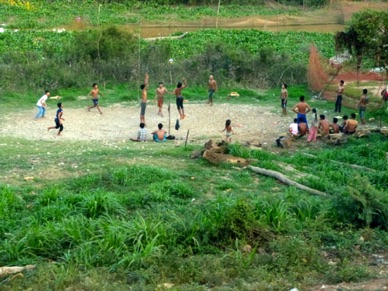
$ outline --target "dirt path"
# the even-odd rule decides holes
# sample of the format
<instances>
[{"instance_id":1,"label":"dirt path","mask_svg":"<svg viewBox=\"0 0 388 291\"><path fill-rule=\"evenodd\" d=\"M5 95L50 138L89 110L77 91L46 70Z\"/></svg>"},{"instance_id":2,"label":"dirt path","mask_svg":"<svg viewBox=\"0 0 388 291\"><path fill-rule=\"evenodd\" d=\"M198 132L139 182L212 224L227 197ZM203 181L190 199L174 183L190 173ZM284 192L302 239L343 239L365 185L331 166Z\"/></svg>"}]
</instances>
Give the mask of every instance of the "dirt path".
<instances>
[{"instance_id":1,"label":"dirt path","mask_svg":"<svg viewBox=\"0 0 388 291\"><path fill-rule=\"evenodd\" d=\"M213 107L203 104L191 104L186 101L185 106L187 119L180 121L181 128L177 132L174 128L178 115L175 105L172 105L171 118L171 134L182 140L186 137L187 130L190 129L190 142L205 140L209 138L224 138L222 132L226 119L231 118L235 133L232 141L258 140L263 143L274 143L275 139L287 132L288 125L293 121L294 113L284 117L273 108L250 105L217 104ZM64 131L61 140L98 141L113 141L121 142L135 136L138 129L140 106L125 106L120 103L109 107L102 108L103 115L99 114L97 110L93 108L90 113L85 109L64 109ZM4 115L1 120L0 136L4 137L9 136L37 140L52 140L58 138L55 130L47 131L47 127L54 125L55 108L52 104L46 114L46 118L35 121L33 117L36 109ZM164 109L165 117L157 116L157 108L155 102L150 102L147 107L146 116L147 127L149 132L155 130L159 122L164 123L164 127L168 132L168 118L167 105Z\"/></svg>"}]
</instances>

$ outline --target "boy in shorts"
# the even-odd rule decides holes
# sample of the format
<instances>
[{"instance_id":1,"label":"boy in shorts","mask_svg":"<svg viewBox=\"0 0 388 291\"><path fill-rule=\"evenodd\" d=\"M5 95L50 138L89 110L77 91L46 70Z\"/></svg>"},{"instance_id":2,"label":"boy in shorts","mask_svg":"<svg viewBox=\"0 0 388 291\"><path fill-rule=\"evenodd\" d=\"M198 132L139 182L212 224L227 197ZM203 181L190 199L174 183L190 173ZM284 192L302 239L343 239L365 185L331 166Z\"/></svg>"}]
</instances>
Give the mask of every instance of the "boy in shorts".
<instances>
[{"instance_id":1,"label":"boy in shorts","mask_svg":"<svg viewBox=\"0 0 388 291\"><path fill-rule=\"evenodd\" d=\"M100 90L99 89L97 83L95 83L92 85L92 89L89 94L90 95L92 96L93 106L87 107L88 111L90 111L91 108L97 108L100 114L102 114L102 111L100 110L99 103L99 95L104 96Z\"/></svg>"},{"instance_id":2,"label":"boy in shorts","mask_svg":"<svg viewBox=\"0 0 388 291\"><path fill-rule=\"evenodd\" d=\"M55 119L54 120L56 125L51 127L48 127L48 131L52 129L59 129L59 130L57 134L59 137L64 128L63 125L64 118L62 118L63 114L63 106L61 102L60 102L56 105L58 106L58 110L57 110Z\"/></svg>"}]
</instances>

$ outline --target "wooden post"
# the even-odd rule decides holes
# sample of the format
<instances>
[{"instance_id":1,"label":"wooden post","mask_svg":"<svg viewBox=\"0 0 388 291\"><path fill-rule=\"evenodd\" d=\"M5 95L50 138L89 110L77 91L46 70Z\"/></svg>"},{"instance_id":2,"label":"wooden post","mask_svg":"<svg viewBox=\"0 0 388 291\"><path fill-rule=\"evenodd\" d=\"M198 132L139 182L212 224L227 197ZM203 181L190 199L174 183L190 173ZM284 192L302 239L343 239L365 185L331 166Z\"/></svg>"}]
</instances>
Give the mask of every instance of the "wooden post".
<instances>
[{"instance_id":1,"label":"wooden post","mask_svg":"<svg viewBox=\"0 0 388 291\"><path fill-rule=\"evenodd\" d=\"M217 12L216 27L217 29L218 27L218 17L220 9L221 0L219 0L218 3Z\"/></svg>"},{"instance_id":2,"label":"wooden post","mask_svg":"<svg viewBox=\"0 0 388 291\"><path fill-rule=\"evenodd\" d=\"M189 129L188 129L185 142L185 147L186 147L188 139L189 133Z\"/></svg>"}]
</instances>

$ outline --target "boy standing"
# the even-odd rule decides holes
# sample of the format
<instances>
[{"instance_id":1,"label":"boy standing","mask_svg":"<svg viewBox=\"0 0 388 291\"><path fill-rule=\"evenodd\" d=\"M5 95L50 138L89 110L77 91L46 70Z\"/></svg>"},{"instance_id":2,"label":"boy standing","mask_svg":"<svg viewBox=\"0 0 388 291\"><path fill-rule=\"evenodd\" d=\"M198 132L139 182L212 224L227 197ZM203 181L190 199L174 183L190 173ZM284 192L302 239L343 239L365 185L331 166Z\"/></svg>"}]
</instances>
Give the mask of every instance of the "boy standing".
<instances>
[{"instance_id":1,"label":"boy standing","mask_svg":"<svg viewBox=\"0 0 388 291\"><path fill-rule=\"evenodd\" d=\"M42 118L44 117L47 106L46 101L50 95L50 91L48 90L46 90L44 95L39 99L36 105L37 105L38 111L37 116L36 114L35 119Z\"/></svg>"},{"instance_id":2,"label":"boy standing","mask_svg":"<svg viewBox=\"0 0 388 291\"><path fill-rule=\"evenodd\" d=\"M281 89L280 100L281 98L281 105L283 113L283 115L287 115L287 108L286 110L288 97L287 84L285 83L283 83Z\"/></svg>"},{"instance_id":3,"label":"boy standing","mask_svg":"<svg viewBox=\"0 0 388 291\"><path fill-rule=\"evenodd\" d=\"M360 119L363 125L366 124L365 121L365 113L367 106L367 105L369 102L369 98L367 95L368 91L367 89L363 89L363 93L360 100L358 104Z\"/></svg>"},{"instance_id":4,"label":"boy standing","mask_svg":"<svg viewBox=\"0 0 388 291\"><path fill-rule=\"evenodd\" d=\"M141 100L140 107L141 105L140 118L140 123L146 123L145 120L145 114L147 103L147 95L148 83L149 77L147 72L145 75L144 85L143 83L140 87L141 91L142 89L141 96Z\"/></svg>"},{"instance_id":5,"label":"boy standing","mask_svg":"<svg viewBox=\"0 0 388 291\"><path fill-rule=\"evenodd\" d=\"M302 96L300 96L300 102L296 104L292 110L296 113L297 113L297 117L298 121L302 119L303 122L307 124L307 121L306 114L311 111L311 107L305 102L305 98L302 94Z\"/></svg>"},{"instance_id":6,"label":"boy standing","mask_svg":"<svg viewBox=\"0 0 388 291\"><path fill-rule=\"evenodd\" d=\"M342 100L342 95L344 91L344 82L345 81L341 80L339 85L336 91L337 92L337 96L335 104L335 111L333 112L341 112Z\"/></svg>"},{"instance_id":7,"label":"boy standing","mask_svg":"<svg viewBox=\"0 0 388 291\"><path fill-rule=\"evenodd\" d=\"M173 93L176 97L176 103L178 111L180 115L180 119L185 119L186 117L185 113L184 115L184 110L183 103L184 99L182 95L182 90L187 87L187 83L185 79L183 79L183 84L180 82L177 83L177 87L175 89Z\"/></svg>"},{"instance_id":8,"label":"boy standing","mask_svg":"<svg viewBox=\"0 0 388 291\"><path fill-rule=\"evenodd\" d=\"M159 86L156 90L156 92L157 104L159 109L158 114L159 115L162 117L163 117L162 108L163 106L164 96L167 92L169 94L168 90L165 88L163 82L161 82L160 81Z\"/></svg>"},{"instance_id":9,"label":"boy standing","mask_svg":"<svg viewBox=\"0 0 388 291\"><path fill-rule=\"evenodd\" d=\"M213 96L216 91L217 93L218 88L216 80L214 80L214 76L212 75L209 76L208 87L208 93L209 91L208 102L207 102L211 107L213 104Z\"/></svg>"}]
</instances>

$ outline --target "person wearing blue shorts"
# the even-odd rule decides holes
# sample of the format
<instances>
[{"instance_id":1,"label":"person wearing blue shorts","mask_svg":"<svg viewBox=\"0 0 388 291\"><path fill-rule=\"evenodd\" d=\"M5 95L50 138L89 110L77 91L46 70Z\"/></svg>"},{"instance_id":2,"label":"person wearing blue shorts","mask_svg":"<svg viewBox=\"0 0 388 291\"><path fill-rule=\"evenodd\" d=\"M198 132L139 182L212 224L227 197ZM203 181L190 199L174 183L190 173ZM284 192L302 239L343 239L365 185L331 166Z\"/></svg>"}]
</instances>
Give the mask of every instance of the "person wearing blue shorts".
<instances>
[{"instance_id":1,"label":"person wearing blue shorts","mask_svg":"<svg viewBox=\"0 0 388 291\"><path fill-rule=\"evenodd\" d=\"M93 96L92 97L93 106L87 107L88 111L90 111L91 108L97 108L100 114L102 114L102 112L99 106L99 95L104 96L100 90L99 89L97 84L95 82L92 86L92 90L90 91L89 95Z\"/></svg>"},{"instance_id":2,"label":"person wearing blue shorts","mask_svg":"<svg viewBox=\"0 0 388 291\"><path fill-rule=\"evenodd\" d=\"M167 137L167 133L164 129L163 131L163 125L164 124L160 123L158 125L158 130L152 132L153 138L155 142L165 142Z\"/></svg>"},{"instance_id":3,"label":"person wearing blue shorts","mask_svg":"<svg viewBox=\"0 0 388 291\"><path fill-rule=\"evenodd\" d=\"M310 106L305 102L305 96L301 95L299 99L300 99L300 102L297 103L292 110L296 113L297 113L297 117L298 121L302 121L307 124L308 124L307 121L306 114L312 110Z\"/></svg>"}]
</instances>

